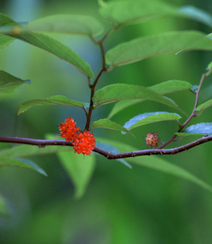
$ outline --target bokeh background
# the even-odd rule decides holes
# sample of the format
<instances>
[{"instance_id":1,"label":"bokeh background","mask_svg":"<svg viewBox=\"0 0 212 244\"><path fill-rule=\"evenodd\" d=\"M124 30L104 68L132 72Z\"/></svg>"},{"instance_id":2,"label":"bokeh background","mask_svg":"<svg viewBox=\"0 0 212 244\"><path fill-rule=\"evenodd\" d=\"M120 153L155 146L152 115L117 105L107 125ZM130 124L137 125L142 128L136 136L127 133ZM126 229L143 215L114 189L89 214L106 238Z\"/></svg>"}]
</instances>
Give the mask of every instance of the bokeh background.
<instances>
[{"instance_id":1,"label":"bokeh background","mask_svg":"<svg viewBox=\"0 0 212 244\"><path fill-rule=\"evenodd\" d=\"M109 161L101 156L97 156L96 167L85 195L79 200L74 199L74 188L71 180L55 155L43 155L30 158L47 172L48 178L33 171L15 168L5 168L0 170L0 193L7 199L7 203L11 213L10 217L0 217L0 243L11 244L37 243L52 244L129 244L133 243L150 244L205 244L212 243L212 194L196 185L181 179L159 172L136 165L131 170L117 161ZM74 118L79 126L83 128L85 121L84 113L78 108L61 106L43 107L34 108L17 117L17 110L19 105L26 100L48 97L54 95L64 95L74 100L89 101L89 91L86 78L68 64L45 52L20 41L16 40L7 48L1 52L0 61L1 69L23 79L30 79L32 84L20 86L13 94L1 95L0 112L1 110L0 129L1 135L37 138L44 138L47 133L59 134L57 125L70 116ZM194 85L198 85L201 76L211 59L211 52L187 52L176 55L171 54L157 57L117 68L101 77L98 88L115 83L124 83L150 86L166 80L176 79L188 81ZM1 12L8 15L15 20L23 23L54 14L81 14L90 15L100 19L107 29L109 24L104 21L98 13L98 0L62 0L58 1L26 0L0 0ZM199 30L209 34L212 29L202 24L191 20L172 18L164 18L149 21L144 23L125 27L113 34L107 41L105 45L107 49L127 40L141 36L174 30ZM212 185L212 176L211 143L207 143L177 155L164 157L169 163L178 165L182 167ZM164 122L152 124L135 129L136 138L113 131L96 129L95 136L112 139L127 143L140 149L146 148L144 138L148 131L158 132L162 141L166 141L177 129L177 125L172 122ZM79 36L55 35L53 36L69 46L90 64L96 75L101 66L101 58L99 50L88 38ZM113 120L122 125L132 117L140 113L159 111L168 111L173 112L163 105L150 102L143 102L127 109L114 116ZM186 91L168 96L173 99L189 114L194 106L194 95ZM212 14L212 3L208 0L173 0L172 3L178 6L191 4ZM212 98L212 79L210 75L205 81L200 97L200 103ZM94 114L93 120L103 118L108 115L113 104L109 104L99 108ZM194 119L193 123L204 122L211 122L212 118L211 114L212 108L208 108L200 117ZM183 143L187 143L192 138L185 138ZM151 158L157 163L157 157Z\"/></svg>"}]
</instances>

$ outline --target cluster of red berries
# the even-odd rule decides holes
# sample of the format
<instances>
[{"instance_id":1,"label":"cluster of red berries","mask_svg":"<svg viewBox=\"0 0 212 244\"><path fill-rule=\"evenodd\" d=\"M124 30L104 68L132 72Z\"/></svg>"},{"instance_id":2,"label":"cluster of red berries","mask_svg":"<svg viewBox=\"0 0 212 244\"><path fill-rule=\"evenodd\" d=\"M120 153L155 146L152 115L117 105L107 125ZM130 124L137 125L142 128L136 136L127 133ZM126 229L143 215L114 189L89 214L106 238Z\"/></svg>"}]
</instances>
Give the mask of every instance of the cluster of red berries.
<instances>
[{"instance_id":1,"label":"cluster of red berries","mask_svg":"<svg viewBox=\"0 0 212 244\"><path fill-rule=\"evenodd\" d=\"M59 126L60 133L62 137L66 139L66 141L72 141L73 147L74 145L74 149L78 154L82 153L83 154L90 155L94 149L96 142L95 138L93 137L93 133L87 131L81 132L79 127L76 127L76 123L73 118L66 118L65 123L61 123Z\"/></svg>"},{"instance_id":2,"label":"cluster of red berries","mask_svg":"<svg viewBox=\"0 0 212 244\"><path fill-rule=\"evenodd\" d=\"M77 135L76 132L80 131L80 128L78 127L76 127L76 123L73 118L66 118L65 123L60 123L59 126L60 133L62 137L66 139L66 141L72 141L75 137Z\"/></svg>"},{"instance_id":3,"label":"cluster of red berries","mask_svg":"<svg viewBox=\"0 0 212 244\"><path fill-rule=\"evenodd\" d=\"M148 133L145 139L147 145L151 147L156 147L158 146L159 138L157 133Z\"/></svg>"}]
</instances>

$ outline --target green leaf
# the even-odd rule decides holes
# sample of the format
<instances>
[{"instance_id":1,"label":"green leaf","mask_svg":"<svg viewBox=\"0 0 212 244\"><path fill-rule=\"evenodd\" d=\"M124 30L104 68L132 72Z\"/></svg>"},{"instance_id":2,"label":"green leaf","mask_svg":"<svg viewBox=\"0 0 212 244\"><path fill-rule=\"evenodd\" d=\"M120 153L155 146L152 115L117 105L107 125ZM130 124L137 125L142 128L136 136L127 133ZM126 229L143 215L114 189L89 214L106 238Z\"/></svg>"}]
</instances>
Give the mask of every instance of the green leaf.
<instances>
[{"instance_id":1,"label":"green leaf","mask_svg":"<svg viewBox=\"0 0 212 244\"><path fill-rule=\"evenodd\" d=\"M185 81L175 80L169 80L155 85L148 88L159 93L159 94L164 95L170 93L186 90L190 90L192 87L192 86L189 82ZM112 109L108 117L109 118L110 118L119 112L128 107L144 101L143 99L136 99L134 100L125 100L117 102Z\"/></svg>"},{"instance_id":2,"label":"green leaf","mask_svg":"<svg viewBox=\"0 0 212 244\"><path fill-rule=\"evenodd\" d=\"M46 176L47 176L45 172L39 167L34 163L32 161L25 159L17 158L17 159L9 157L4 156L3 157L1 153L0 160L0 167L7 166L18 167L30 169L34 170Z\"/></svg>"},{"instance_id":3,"label":"green leaf","mask_svg":"<svg viewBox=\"0 0 212 244\"><path fill-rule=\"evenodd\" d=\"M210 71L212 68L212 62L210 62L207 67Z\"/></svg>"},{"instance_id":4,"label":"green leaf","mask_svg":"<svg viewBox=\"0 0 212 244\"><path fill-rule=\"evenodd\" d=\"M209 26L210 27L212 27L212 16L204 11L193 6L189 5L185 6L183 6L179 8L179 13L183 14L184 16L195 20L205 24Z\"/></svg>"},{"instance_id":5,"label":"green leaf","mask_svg":"<svg viewBox=\"0 0 212 244\"><path fill-rule=\"evenodd\" d=\"M94 78L94 75L88 63L86 62L70 48L56 40L48 36L38 33L25 30L22 26L18 24L7 16L5 15L0 15L0 22L4 26L0 28L0 33L4 33L4 34L15 38L40 48L48 52L69 63L79 70L81 73L88 77L93 78Z\"/></svg>"},{"instance_id":6,"label":"green leaf","mask_svg":"<svg viewBox=\"0 0 212 244\"><path fill-rule=\"evenodd\" d=\"M157 92L162 95L168 94L170 93L177 92L181 91L188 90L192 89L192 84L186 81L176 80L167 80L169 81L162 82L153 86L152 86L148 88Z\"/></svg>"},{"instance_id":7,"label":"green leaf","mask_svg":"<svg viewBox=\"0 0 212 244\"><path fill-rule=\"evenodd\" d=\"M0 50L4 49L5 48L11 43L16 39L10 38L12 37L1 35L0 33Z\"/></svg>"},{"instance_id":8,"label":"green leaf","mask_svg":"<svg viewBox=\"0 0 212 244\"><path fill-rule=\"evenodd\" d=\"M103 7L107 4L102 0L98 0L98 3L100 7Z\"/></svg>"},{"instance_id":9,"label":"green leaf","mask_svg":"<svg viewBox=\"0 0 212 244\"><path fill-rule=\"evenodd\" d=\"M204 34L200 32L194 31L176 31L172 32L162 33L156 35L138 38L125 43L123 43L113 48L106 53L106 63L112 66L110 70L117 66L123 65L139 61L147 58L164 54L172 53L176 53L183 50L205 50L212 51L212 42L209 37Z\"/></svg>"},{"instance_id":10,"label":"green leaf","mask_svg":"<svg viewBox=\"0 0 212 244\"><path fill-rule=\"evenodd\" d=\"M175 133L179 136L197 135L212 135L212 123L201 123L193 125L192 125L187 128L181 132L179 133Z\"/></svg>"},{"instance_id":11,"label":"green leaf","mask_svg":"<svg viewBox=\"0 0 212 244\"><path fill-rule=\"evenodd\" d=\"M195 110L196 111L200 111L201 110L202 111L211 106L212 106L212 99L209 100L202 104L198 106Z\"/></svg>"},{"instance_id":12,"label":"green leaf","mask_svg":"<svg viewBox=\"0 0 212 244\"><path fill-rule=\"evenodd\" d=\"M155 170L171 175L173 175L189 181L194 183L207 190L212 191L212 187L189 172L178 166L167 162L162 156L144 156L140 157L137 157L124 159L129 162ZM123 143L112 140L100 138L96 139L103 142L105 142L114 146L120 151L124 152L131 151L136 151L137 149L131 146L127 145Z\"/></svg>"},{"instance_id":13,"label":"green leaf","mask_svg":"<svg viewBox=\"0 0 212 244\"><path fill-rule=\"evenodd\" d=\"M63 166L72 180L76 190L75 197L77 198L81 198L84 194L91 177L95 166L95 155L88 156L80 155L79 155L74 152L61 152L57 154Z\"/></svg>"},{"instance_id":14,"label":"green leaf","mask_svg":"<svg viewBox=\"0 0 212 244\"><path fill-rule=\"evenodd\" d=\"M11 75L10 74L6 72L1 70L0 73L0 93L7 93L12 92L16 89L21 85L27 82L25 82L25 81L21 79Z\"/></svg>"},{"instance_id":15,"label":"green leaf","mask_svg":"<svg viewBox=\"0 0 212 244\"><path fill-rule=\"evenodd\" d=\"M8 25L9 23L9 25L12 24L18 24L16 22L6 15L1 13L0 14L0 26Z\"/></svg>"},{"instance_id":16,"label":"green leaf","mask_svg":"<svg viewBox=\"0 0 212 244\"><path fill-rule=\"evenodd\" d=\"M68 34L73 34L91 36L95 36L101 34L103 30L103 27L101 23L96 19L90 16L76 15L66 15L62 14L64 15L54 15L39 19L29 24L26 28L26 30L33 31L39 31L59 33Z\"/></svg>"},{"instance_id":17,"label":"green leaf","mask_svg":"<svg viewBox=\"0 0 212 244\"><path fill-rule=\"evenodd\" d=\"M23 31L25 32L20 32L20 34L8 34L8 35L40 48L48 52L69 63L79 70L81 73L88 77L93 78L94 78L94 75L88 63L86 62L77 54L71 49L67 46L54 39L50 37L40 33L27 32Z\"/></svg>"},{"instance_id":18,"label":"green leaf","mask_svg":"<svg viewBox=\"0 0 212 244\"><path fill-rule=\"evenodd\" d=\"M11 32L11 27L7 27L7 25L17 25L17 23L15 22L10 18L6 15L0 13L0 33L5 32L3 31ZM6 47L15 40L15 39L8 36L0 35L0 50L5 48Z\"/></svg>"},{"instance_id":19,"label":"green leaf","mask_svg":"<svg viewBox=\"0 0 212 244\"><path fill-rule=\"evenodd\" d=\"M177 120L181 118L181 116L175 113L161 112L154 112L152 113L147 113L141 114L132 118L127 122L125 123L124 127L129 130L131 130L139 126L140 126L156 122L164 121L169 120Z\"/></svg>"},{"instance_id":20,"label":"green leaf","mask_svg":"<svg viewBox=\"0 0 212 244\"><path fill-rule=\"evenodd\" d=\"M96 108L101 105L121 100L139 99L155 101L166 105L178 109L177 105L171 100L150 89L140 86L124 84L112 84L114 85L109 85L98 90L95 94L93 98L93 102L98 105L94 108Z\"/></svg>"},{"instance_id":21,"label":"green leaf","mask_svg":"<svg viewBox=\"0 0 212 244\"><path fill-rule=\"evenodd\" d=\"M94 128L103 128L115 130L122 131L126 133L132 134L128 131L129 130L120 125L112 121L105 118L106 119L101 119L97 121L91 123L91 126Z\"/></svg>"},{"instance_id":22,"label":"green leaf","mask_svg":"<svg viewBox=\"0 0 212 244\"><path fill-rule=\"evenodd\" d=\"M19 115L24 112L33 107L43 106L52 105L61 105L74 106L83 108L84 107L84 103L72 100L64 96L56 95L57 96L53 96L43 99L39 99L27 101L21 104L18 110L18 115Z\"/></svg>"},{"instance_id":23,"label":"green leaf","mask_svg":"<svg viewBox=\"0 0 212 244\"><path fill-rule=\"evenodd\" d=\"M155 18L159 18L165 15L171 15L182 16L178 13L177 9L169 5L162 2L140 1L120 1L116 2L112 1L113 2L105 3L104 1L104 4L100 10L101 15L106 19L112 22L116 25L124 25L147 21Z\"/></svg>"},{"instance_id":24,"label":"green leaf","mask_svg":"<svg viewBox=\"0 0 212 244\"><path fill-rule=\"evenodd\" d=\"M130 106L134 105L143 101L146 101L142 99L133 99L131 100L122 100L117 102L112 109L109 115L108 114L108 119L109 119L119 112Z\"/></svg>"}]
</instances>

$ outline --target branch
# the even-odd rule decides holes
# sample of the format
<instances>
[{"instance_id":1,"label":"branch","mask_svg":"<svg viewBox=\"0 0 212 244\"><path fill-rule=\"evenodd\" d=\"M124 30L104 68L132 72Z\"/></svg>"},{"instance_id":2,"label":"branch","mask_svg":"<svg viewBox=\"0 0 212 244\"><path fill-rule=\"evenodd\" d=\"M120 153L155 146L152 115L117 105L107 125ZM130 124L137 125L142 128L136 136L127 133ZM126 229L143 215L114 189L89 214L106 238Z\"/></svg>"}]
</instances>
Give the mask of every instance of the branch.
<instances>
[{"instance_id":1,"label":"branch","mask_svg":"<svg viewBox=\"0 0 212 244\"><path fill-rule=\"evenodd\" d=\"M89 130L91 119L92 113L94 108L92 99L95 93L95 89L98 82L103 72L107 71L105 56L105 51L103 43L105 42L108 37L112 34L115 29L119 28L119 25L113 25L108 31L102 38L102 39L98 41L92 36L90 36L91 40L95 43L96 46L97 44L100 48L102 59L102 67L97 76L93 84L90 84L90 79L89 82L89 87L91 91L90 100L89 110L87 114L87 118L84 130L90 131Z\"/></svg>"},{"instance_id":2,"label":"branch","mask_svg":"<svg viewBox=\"0 0 212 244\"><path fill-rule=\"evenodd\" d=\"M211 70L210 70L207 72L202 74L198 88L198 89L195 93L196 97L194 107L192 111L190 116L188 118L183 124L183 126L182 124L177 132L178 132L178 133L182 131L187 125L191 120L194 117L199 116L196 113L195 109L196 109L198 105L200 89L201 89L203 82L206 76L208 76L211 72ZM178 136L176 134L166 142L161 145L158 149L162 149L163 148L172 142L176 140L174 139Z\"/></svg>"},{"instance_id":3,"label":"branch","mask_svg":"<svg viewBox=\"0 0 212 244\"><path fill-rule=\"evenodd\" d=\"M105 52L103 44L103 38L102 40L98 42L98 44L100 47L101 52L102 56L102 67L97 76L93 84L90 84L89 82L89 86L91 90L90 101L89 110L87 114L87 118L85 128L84 130L89 130L90 124L93 108L93 100L92 100L95 93L95 89L100 77L101 77L102 73L107 70L105 59Z\"/></svg>"},{"instance_id":4,"label":"branch","mask_svg":"<svg viewBox=\"0 0 212 244\"><path fill-rule=\"evenodd\" d=\"M98 147L95 147L94 152L95 152L109 159L117 159L133 157L152 155L172 155L180 153L186 150L188 150L201 144L205 143L209 141L212 141L212 135L207 137L207 135L197 140L179 147L174 148L170 149L150 149L134 151L119 153L115 154L107 151ZM0 137L0 142L16 143L21 144L37 145L38 147L43 148L46 146L73 146L71 142L69 142L62 140L44 140L27 138L9 137Z\"/></svg>"}]
</instances>

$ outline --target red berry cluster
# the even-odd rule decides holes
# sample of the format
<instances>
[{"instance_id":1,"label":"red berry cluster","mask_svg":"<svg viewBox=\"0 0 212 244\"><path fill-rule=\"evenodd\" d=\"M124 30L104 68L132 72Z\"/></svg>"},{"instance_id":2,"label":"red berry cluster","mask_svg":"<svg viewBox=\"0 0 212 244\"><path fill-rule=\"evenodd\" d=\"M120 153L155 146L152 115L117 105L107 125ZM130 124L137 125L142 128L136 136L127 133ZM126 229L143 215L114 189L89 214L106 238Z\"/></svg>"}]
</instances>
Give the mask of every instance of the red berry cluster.
<instances>
[{"instance_id":1,"label":"red berry cluster","mask_svg":"<svg viewBox=\"0 0 212 244\"><path fill-rule=\"evenodd\" d=\"M76 123L73 118L66 118L65 123L60 123L59 128L61 136L67 140L65 141L72 141L75 137L77 135L76 132L81 130L80 129L79 127L76 127Z\"/></svg>"},{"instance_id":2,"label":"red berry cluster","mask_svg":"<svg viewBox=\"0 0 212 244\"><path fill-rule=\"evenodd\" d=\"M81 130L80 129L79 127L76 127L76 122L71 118L66 118L65 123L61 123L59 126L60 133L62 137L66 139L66 141L72 141L73 146L74 144L74 149L78 154L82 153L83 154L90 155L94 149L96 142L95 138L93 137L93 133L87 131L76 133Z\"/></svg>"},{"instance_id":3,"label":"red berry cluster","mask_svg":"<svg viewBox=\"0 0 212 244\"><path fill-rule=\"evenodd\" d=\"M73 143L74 147L74 149L78 154L82 153L83 154L90 155L94 149L96 142L95 138L93 137L93 133L87 132L89 131L84 131L83 133L79 133L74 139L72 143Z\"/></svg>"},{"instance_id":4,"label":"red berry cluster","mask_svg":"<svg viewBox=\"0 0 212 244\"><path fill-rule=\"evenodd\" d=\"M157 133L148 133L145 139L147 145L153 147L157 147L158 146L159 138Z\"/></svg>"}]
</instances>

